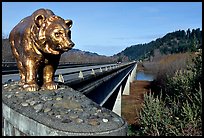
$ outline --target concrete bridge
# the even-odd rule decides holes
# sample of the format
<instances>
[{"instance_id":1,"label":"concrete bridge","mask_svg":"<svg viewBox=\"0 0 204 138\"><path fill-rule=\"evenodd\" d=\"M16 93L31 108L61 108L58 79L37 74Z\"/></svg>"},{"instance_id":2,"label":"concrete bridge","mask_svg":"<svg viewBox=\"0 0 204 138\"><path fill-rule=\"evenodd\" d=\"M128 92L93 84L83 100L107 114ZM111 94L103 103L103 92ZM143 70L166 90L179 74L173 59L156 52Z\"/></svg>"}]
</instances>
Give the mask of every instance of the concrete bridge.
<instances>
[{"instance_id":1,"label":"concrete bridge","mask_svg":"<svg viewBox=\"0 0 204 138\"><path fill-rule=\"evenodd\" d=\"M130 62L126 63L116 64L94 65L76 65L64 66L60 68L56 71L55 80L55 81L61 85L63 85L68 86L76 91L80 92L83 96L84 95L98 105L103 108L111 110L113 112L119 116L121 116L121 95L129 95L130 91L130 82L131 82L135 79L137 64L137 62ZM10 82L14 81L14 82L19 80L19 75L14 73L15 74L5 74L6 75L2 75L2 85L6 84L9 79ZM117 134L122 135L123 132L122 132ZM83 133L82 135L87 135L87 133ZM7 132L11 132L8 130L7 128ZM79 136L79 133L75 134ZM112 135L116 135L115 133ZM108 133L111 134L111 132ZM128 128L124 129L125 130Z\"/></svg>"}]
</instances>

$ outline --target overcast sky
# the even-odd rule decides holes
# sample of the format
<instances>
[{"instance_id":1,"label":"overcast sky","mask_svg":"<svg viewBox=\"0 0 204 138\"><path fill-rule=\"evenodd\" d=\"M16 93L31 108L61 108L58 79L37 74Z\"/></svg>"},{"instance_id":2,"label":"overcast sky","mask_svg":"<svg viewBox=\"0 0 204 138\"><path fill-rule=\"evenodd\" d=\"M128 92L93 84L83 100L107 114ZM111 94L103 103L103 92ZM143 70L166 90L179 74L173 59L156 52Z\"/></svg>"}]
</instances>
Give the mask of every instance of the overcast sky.
<instances>
[{"instance_id":1,"label":"overcast sky","mask_svg":"<svg viewBox=\"0 0 204 138\"><path fill-rule=\"evenodd\" d=\"M72 40L75 44L75 48L86 51L94 52L103 55L110 56L119 52L132 45L147 43L158 38L162 37L167 33L179 30L183 30L200 28L202 31L202 2L2 2L2 34L8 36L12 28L23 18L32 14L36 9L43 8L50 9L57 15L65 19L73 19L72 36Z\"/></svg>"}]
</instances>

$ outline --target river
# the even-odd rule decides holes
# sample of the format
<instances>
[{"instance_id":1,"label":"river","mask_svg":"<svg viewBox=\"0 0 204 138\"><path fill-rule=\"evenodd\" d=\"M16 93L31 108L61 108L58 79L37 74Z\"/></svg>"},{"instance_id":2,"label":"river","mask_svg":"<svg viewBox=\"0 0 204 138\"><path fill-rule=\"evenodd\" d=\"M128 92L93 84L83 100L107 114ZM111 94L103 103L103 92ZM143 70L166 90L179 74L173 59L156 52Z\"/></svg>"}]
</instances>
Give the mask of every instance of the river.
<instances>
[{"instance_id":1,"label":"river","mask_svg":"<svg viewBox=\"0 0 204 138\"><path fill-rule=\"evenodd\" d=\"M153 81L154 79L154 75L153 75L149 73L147 73L143 71L138 71L136 74L135 80L136 78L136 80L140 80Z\"/></svg>"}]
</instances>

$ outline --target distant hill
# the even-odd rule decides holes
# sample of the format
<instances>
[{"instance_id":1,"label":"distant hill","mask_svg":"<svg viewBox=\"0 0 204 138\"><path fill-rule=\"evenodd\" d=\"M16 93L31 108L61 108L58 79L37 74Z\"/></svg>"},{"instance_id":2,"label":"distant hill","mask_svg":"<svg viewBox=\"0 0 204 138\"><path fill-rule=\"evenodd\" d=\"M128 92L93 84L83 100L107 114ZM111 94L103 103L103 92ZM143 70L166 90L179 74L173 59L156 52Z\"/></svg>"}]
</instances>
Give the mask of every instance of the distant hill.
<instances>
[{"instance_id":1,"label":"distant hill","mask_svg":"<svg viewBox=\"0 0 204 138\"><path fill-rule=\"evenodd\" d=\"M60 62L61 60L61 62L65 62L82 63L110 63L117 62L117 57L109 56L99 55L99 54L86 51L82 51L78 49L73 49L69 51L62 54Z\"/></svg>"},{"instance_id":2,"label":"distant hill","mask_svg":"<svg viewBox=\"0 0 204 138\"><path fill-rule=\"evenodd\" d=\"M139 44L128 47L124 50L114 56L124 57L123 56L129 57L128 58L129 60L148 59L152 56L159 51L159 54L165 54L182 53L190 51L195 51L200 48L201 48L202 44L202 30L201 32L199 28L197 29L192 29L192 32L189 28L187 31L181 30L166 34L164 37L156 39L156 40L146 44Z\"/></svg>"},{"instance_id":3,"label":"distant hill","mask_svg":"<svg viewBox=\"0 0 204 138\"><path fill-rule=\"evenodd\" d=\"M62 54L60 61L61 62L65 62L82 63L110 63L117 62L117 56L107 56L99 55L99 54L86 51L82 51L78 49L73 49L69 51ZM2 62L11 62L15 61L13 54L11 53L11 49L10 44L8 39L2 39Z\"/></svg>"},{"instance_id":4,"label":"distant hill","mask_svg":"<svg viewBox=\"0 0 204 138\"><path fill-rule=\"evenodd\" d=\"M105 63L122 62L131 60L148 59L152 59L150 58L156 55L154 54L164 54L183 53L191 51L195 51L200 48L202 47L202 32L199 28L197 29L192 29L192 32L189 28L187 31L181 30L170 33L167 33L164 37L156 39L155 41L152 41L148 43L142 44L133 45L127 48L119 53L112 56L108 56L100 55L99 54L86 51L82 51L78 49L73 49L69 51L62 54L60 62L86 63ZM2 61L15 61L14 57L13 57L8 39L4 38L6 39L2 39Z\"/></svg>"}]
</instances>

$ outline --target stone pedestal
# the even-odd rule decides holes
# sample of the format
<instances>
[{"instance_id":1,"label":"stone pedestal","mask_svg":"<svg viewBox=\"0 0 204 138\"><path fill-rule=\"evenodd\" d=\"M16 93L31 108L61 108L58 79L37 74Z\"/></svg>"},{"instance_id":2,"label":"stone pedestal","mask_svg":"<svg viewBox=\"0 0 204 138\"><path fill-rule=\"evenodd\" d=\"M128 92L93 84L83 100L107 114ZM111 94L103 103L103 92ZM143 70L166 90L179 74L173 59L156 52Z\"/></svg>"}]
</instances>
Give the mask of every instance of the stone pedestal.
<instances>
[{"instance_id":1,"label":"stone pedestal","mask_svg":"<svg viewBox=\"0 0 204 138\"><path fill-rule=\"evenodd\" d=\"M2 105L4 124L3 135L12 135L17 136L17 135L40 136L127 136L127 123L119 116L113 112L107 109L100 106L89 99L85 95L66 86L62 85L56 90L49 91L47 90L43 90L32 92L23 91L17 84L15 81L9 84L4 84L2 87Z\"/></svg>"}]
</instances>

